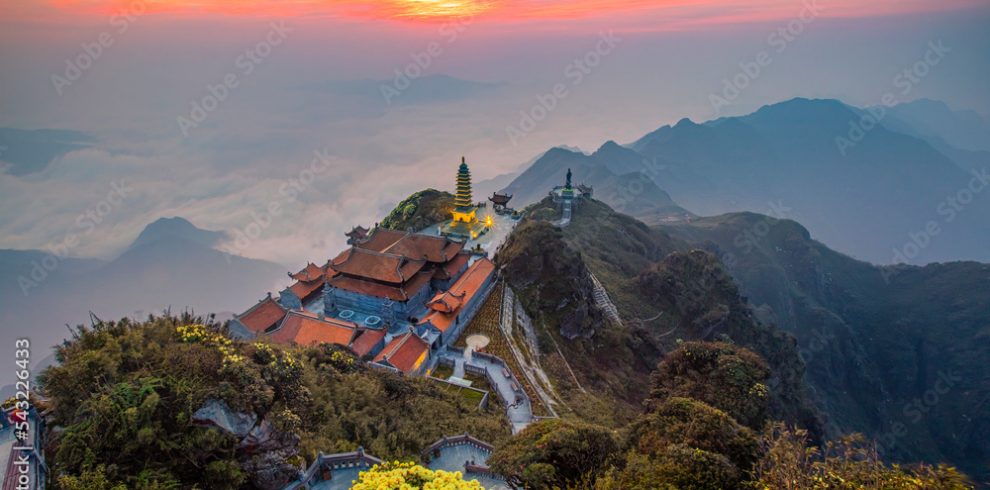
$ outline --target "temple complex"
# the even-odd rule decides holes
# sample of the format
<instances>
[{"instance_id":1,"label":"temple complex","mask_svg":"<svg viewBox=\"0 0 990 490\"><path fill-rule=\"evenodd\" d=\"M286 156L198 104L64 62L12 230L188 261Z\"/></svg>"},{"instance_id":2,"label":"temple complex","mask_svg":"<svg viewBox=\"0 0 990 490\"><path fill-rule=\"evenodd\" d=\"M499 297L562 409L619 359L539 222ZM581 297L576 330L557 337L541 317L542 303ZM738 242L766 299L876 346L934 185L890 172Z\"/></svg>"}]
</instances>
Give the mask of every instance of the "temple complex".
<instances>
[{"instance_id":1,"label":"temple complex","mask_svg":"<svg viewBox=\"0 0 990 490\"><path fill-rule=\"evenodd\" d=\"M231 335L240 338L266 338L274 342L304 345L328 343L346 347L374 364L412 375L428 374L435 364L438 355L455 342L492 289L496 272L495 265L479 250L467 250L465 238L477 237L489 228L478 219L478 207L472 203L470 172L462 158L457 179L457 192L451 221L442 226L440 235L395 231L378 226L368 229L358 226L346 234L349 247L321 265L309 263L300 271L287 274L293 282L275 298L270 294L243 313L234 317L228 325Z\"/></svg>"}]
</instances>

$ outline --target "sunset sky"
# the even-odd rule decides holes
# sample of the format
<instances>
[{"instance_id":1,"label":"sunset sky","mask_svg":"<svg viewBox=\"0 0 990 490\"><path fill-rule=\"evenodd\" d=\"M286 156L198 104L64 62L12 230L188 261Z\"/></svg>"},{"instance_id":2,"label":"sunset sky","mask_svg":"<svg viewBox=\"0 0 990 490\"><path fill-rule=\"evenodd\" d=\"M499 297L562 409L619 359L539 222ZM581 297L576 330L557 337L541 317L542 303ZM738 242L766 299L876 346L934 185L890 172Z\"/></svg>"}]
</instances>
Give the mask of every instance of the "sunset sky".
<instances>
[{"instance_id":1,"label":"sunset sky","mask_svg":"<svg viewBox=\"0 0 990 490\"><path fill-rule=\"evenodd\" d=\"M475 16L486 21L503 24L531 21L560 21L595 18L642 29L713 25L729 23L766 21L790 17L801 3L788 0L761 0L738 2L711 0L476 0L288 0L280 2L249 0L212 0L190 1L154 0L29 0L14 8L30 16L53 8L63 14L107 16L122 11L138 9L151 13L199 17L212 15L297 17L302 16L316 16L326 18L400 20L410 22L428 22L462 16ZM852 0L817 1L827 10L829 17L859 17L906 14L935 11L941 12L978 6L986 3L975 0L954 0L935 2L922 0L865 2Z\"/></svg>"},{"instance_id":2,"label":"sunset sky","mask_svg":"<svg viewBox=\"0 0 990 490\"><path fill-rule=\"evenodd\" d=\"M899 72L919 61L936 41L951 49L942 62L902 97L904 101L923 97L943 100L955 108L990 114L986 80L990 78L990 7L985 0L912 1L796 0L715 1L711 0L326 0L320 1L0 0L0 128L75 130L93 137L96 144L58 157L41 171L23 175L1 174L0 248L42 248L71 228L80 210L93 206L114 179L127 178L140 191L101 226L99 238L82 242L73 255L113 257L148 223L162 216L182 216L205 228L230 230L244 227L284 181L305 168L316 150L328 150L335 158L332 171L288 209L288 216L239 253L295 266L343 245L342 229L372 223L408 193L425 187L450 188L453 168L464 154L479 181L514 170L551 146L568 145L591 151L609 138L624 143L685 117L698 121L753 111L761 106L798 96L833 98L858 106L877 105ZM517 139L508 134L556 84L566 84L568 93L536 127ZM725 83L764 52L772 61L723 107L714 108L711 97L724 95ZM234 84L194 127L185 124L229 76ZM589 58L596 63L578 76L575 63ZM404 85L394 99L382 93ZM616 44L600 53L605 37Z\"/></svg>"}]
</instances>

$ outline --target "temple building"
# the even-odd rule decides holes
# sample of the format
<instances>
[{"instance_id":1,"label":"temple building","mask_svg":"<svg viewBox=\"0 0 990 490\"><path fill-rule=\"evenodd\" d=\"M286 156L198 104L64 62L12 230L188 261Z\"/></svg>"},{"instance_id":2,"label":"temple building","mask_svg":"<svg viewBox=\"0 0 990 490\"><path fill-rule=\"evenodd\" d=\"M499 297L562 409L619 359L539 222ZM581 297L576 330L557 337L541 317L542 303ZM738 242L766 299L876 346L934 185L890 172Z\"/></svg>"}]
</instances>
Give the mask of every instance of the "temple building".
<instances>
[{"instance_id":1,"label":"temple building","mask_svg":"<svg viewBox=\"0 0 990 490\"><path fill-rule=\"evenodd\" d=\"M443 235L458 239L468 240L477 238L486 232L490 223L483 222L478 219L478 207L473 200L470 170L463 156L456 178L456 190L451 220L443 225L439 231Z\"/></svg>"},{"instance_id":2,"label":"temple building","mask_svg":"<svg viewBox=\"0 0 990 490\"><path fill-rule=\"evenodd\" d=\"M359 225L353 228L350 232L345 233L348 239L347 242L348 245L353 245L360 242L364 241L367 237L370 230Z\"/></svg>"},{"instance_id":3,"label":"temple building","mask_svg":"<svg viewBox=\"0 0 990 490\"><path fill-rule=\"evenodd\" d=\"M274 299L270 293L266 297L240 315L236 315L229 323L228 327L231 335L238 338L252 338L273 330L280 323L287 313L287 309Z\"/></svg>"},{"instance_id":4,"label":"temple building","mask_svg":"<svg viewBox=\"0 0 990 490\"><path fill-rule=\"evenodd\" d=\"M393 231L379 228L365 241L353 246L329 262L322 297L322 310L328 316L336 316L375 328L385 328L392 332L402 331L411 324L410 317L424 306L436 291L445 289L466 270L471 255L464 250L464 244L444 237Z\"/></svg>"},{"instance_id":5,"label":"temple building","mask_svg":"<svg viewBox=\"0 0 990 490\"><path fill-rule=\"evenodd\" d=\"M514 195L495 192L492 196L488 198L493 205L493 209L496 213L503 214L513 212L508 206L509 201L510 201Z\"/></svg>"},{"instance_id":6,"label":"temple building","mask_svg":"<svg viewBox=\"0 0 990 490\"><path fill-rule=\"evenodd\" d=\"M427 305L430 309L429 313L420 320L420 335L425 339L433 338L430 331L434 332L441 344L448 345L458 338L465 327L474 316L482 302L475 300L474 296L488 290L494 278L495 266L491 261L485 259L476 261L447 291L436 294Z\"/></svg>"}]
</instances>

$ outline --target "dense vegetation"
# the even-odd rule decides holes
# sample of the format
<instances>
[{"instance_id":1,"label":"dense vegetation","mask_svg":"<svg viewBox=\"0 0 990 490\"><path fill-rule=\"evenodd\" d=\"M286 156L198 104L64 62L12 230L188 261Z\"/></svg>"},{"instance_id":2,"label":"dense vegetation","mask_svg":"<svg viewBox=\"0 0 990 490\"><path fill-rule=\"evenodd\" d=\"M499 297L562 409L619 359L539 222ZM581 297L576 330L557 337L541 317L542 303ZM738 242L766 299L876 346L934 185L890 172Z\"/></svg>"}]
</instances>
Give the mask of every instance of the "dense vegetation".
<instances>
[{"instance_id":1,"label":"dense vegetation","mask_svg":"<svg viewBox=\"0 0 990 490\"><path fill-rule=\"evenodd\" d=\"M354 451L359 445L381 458L407 460L441 436L467 432L496 443L509 434L502 414L496 410L479 413L477 407L425 380L405 378L363 365L348 353L329 346L289 349L262 343L232 342L222 335L219 326L185 314L181 317L156 317L142 323L121 320L78 329L73 339L56 349L58 363L42 374L41 381L52 408L50 429L52 472L63 489L93 489L120 486L133 489L195 488L280 488L320 452ZM222 401L234 418L249 420L247 436L196 419L194 414L210 401Z\"/></svg>"},{"instance_id":2,"label":"dense vegetation","mask_svg":"<svg viewBox=\"0 0 990 490\"><path fill-rule=\"evenodd\" d=\"M530 426L496 451L489 460L493 468L529 489L664 490L780 489L785 490L893 489L916 490L960 490L972 488L966 479L951 467L922 465L908 468L884 464L860 436L851 436L820 448L809 444L806 431L789 429L784 423L757 424L753 409L765 404L768 394L760 381L766 377L766 363L758 355L743 348L722 343L687 342L666 356L656 371L647 410L635 422L617 432L578 421L548 420ZM743 416L759 427L751 428L740 423L733 415ZM687 394L696 394L706 400L691 398ZM723 410L705 402L719 404Z\"/></svg>"},{"instance_id":3,"label":"dense vegetation","mask_svg":"<svg viewBox=\"0 0 990 490\"><path fill-rule=\"evenodd\" d=\"M440 222L450 219L450 214L454 207L454 197L451 193L430 189L415 193L401 202L380 222L381 226L390 229L402 231L418 231Z\"/></svg>"}]
</instances>

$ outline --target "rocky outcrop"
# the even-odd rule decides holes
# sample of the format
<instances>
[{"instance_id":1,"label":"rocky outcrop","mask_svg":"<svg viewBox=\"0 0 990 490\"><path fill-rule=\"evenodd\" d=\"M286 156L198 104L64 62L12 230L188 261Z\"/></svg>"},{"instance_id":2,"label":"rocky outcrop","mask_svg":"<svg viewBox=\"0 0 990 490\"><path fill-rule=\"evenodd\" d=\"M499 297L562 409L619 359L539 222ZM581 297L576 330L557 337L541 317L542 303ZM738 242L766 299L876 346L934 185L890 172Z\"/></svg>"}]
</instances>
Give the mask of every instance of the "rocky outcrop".
<instances>
[{"instance_id":1,"label":"rocky outcrop","mask_svg":"<svg viewBox=\"0 0 990 490\"><path fill-rule=\"evenodd\" d=\"M193 414L193 422L198 425L211 428L233 435L239 439L238 451L241 468L252 477L253 488L268 490L281 489L297 475L299 469L286 461L298 453L299 435L278 431L268 417L258 422L258 417L253 413L234 412L223 400L211 399Z\"/></svg>"},{"instance_id":2,"label":"rocky outcrop","mask_svg":"<svg viewBox=\"0 0 990 490\"><path fill-rule=\"evenodd\" d=\"M527 311L551 324L559 325L560 335L569 339L593 337L605 324L605 316L595 303L593 282L581 255L563 240L562 232L548 222L535 220L521 223L505 243L496 257L496 261L504 267L505 274L512 288L517 292Z\"/></svg>"},{"instance_id":3,"label":"rocky outcrop","mask_svg":"<svg viewBox=\"0 0 990 490\"><path fill-rule=\"evenodd\" d=\"M242 463L242 468L252 475L252 482L256 488L268 490L276 490L282 488L295 477L299 469L288 462L289 458L296 455L298 451L299 438L297 435L278 431L268 419L264 419L256 426L250 432L240 443L239 448L247 457Z\"/></svg>"},{"instance_id":4,"label":"rocky outcrop","mask_svg":"<svg viewBox=\"0 0 990 490\"><path fill-rule=\"evenodd\" d=\"M198 425L206 427L213 427L225 432L232 434L241 439L245 437L250 433L257 423L257 417L252 413L240 413L232 411L224 401L215 399L210 399L201 408L194 413L193 418L193 422Z\"/></svg>"}]
</instances>

